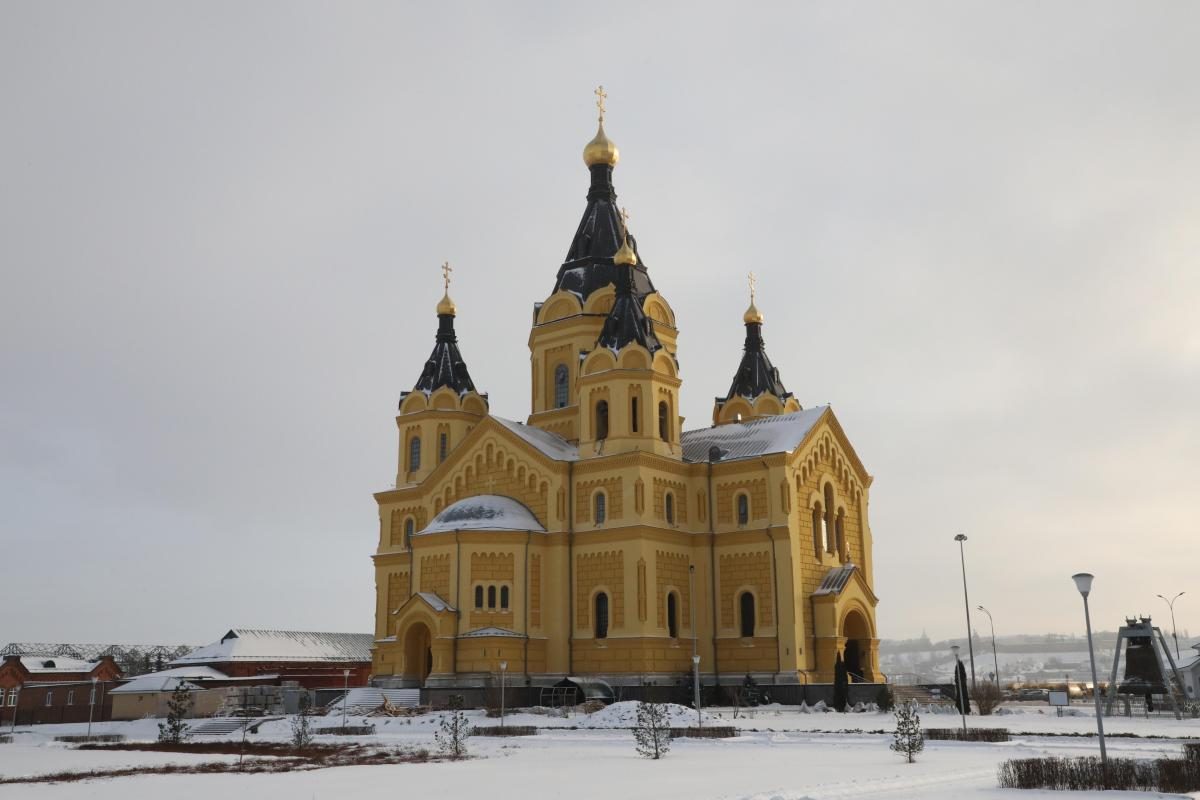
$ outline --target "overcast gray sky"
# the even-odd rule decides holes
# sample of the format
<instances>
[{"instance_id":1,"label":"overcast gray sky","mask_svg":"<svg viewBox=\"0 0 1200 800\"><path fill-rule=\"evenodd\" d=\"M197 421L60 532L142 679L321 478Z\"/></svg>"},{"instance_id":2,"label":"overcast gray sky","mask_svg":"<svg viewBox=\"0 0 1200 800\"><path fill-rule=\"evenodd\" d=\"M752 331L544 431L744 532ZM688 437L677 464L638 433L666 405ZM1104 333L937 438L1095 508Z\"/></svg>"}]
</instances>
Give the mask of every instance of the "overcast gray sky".
<instances>
[{"instance_id":1,"label":"overcast gray sky","mask_svg":"<svg viewBox=\"0 0 1200 800\"><path fill-rule=\"evenodd\" d=\"M623 154L614 180L656 285L677 311L687 427L708 425L713 395L726 390L741 351L746 272L758 272L769 352L802 405L831 403L871 473L879 631L886 637L958 635L964 628L956 533L965 532L972 603L990 607L1000 632L1082 630L1072 572L1096 572L1093 610L1098 627L1113 627L1124 613L1166 611L1154 594L1190 590L1177 606L1181 629L1199 620L1200 450L1200 232L1200 6L1193 3L297 3L0 3L0 593L0 639L205 643L232 626L371 631L377 511L370 494L395 478L395 401L415 381L432 345L442 260L454 263L462 352L498 416L527 415L530 306L549 292L583 207L588 179L579 151L595 130L592 88L609 90L608 130Z\"/></svg>"}]
</instances>

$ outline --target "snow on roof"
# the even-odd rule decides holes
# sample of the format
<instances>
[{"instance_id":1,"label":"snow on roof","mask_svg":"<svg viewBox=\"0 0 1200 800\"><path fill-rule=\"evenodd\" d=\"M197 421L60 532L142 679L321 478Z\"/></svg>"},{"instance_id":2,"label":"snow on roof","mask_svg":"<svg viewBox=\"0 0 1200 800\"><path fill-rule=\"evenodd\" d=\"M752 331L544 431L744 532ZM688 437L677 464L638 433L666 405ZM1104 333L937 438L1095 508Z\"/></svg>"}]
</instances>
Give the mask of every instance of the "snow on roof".
<instances>
[{"instance_id":1,"label":"snow on roof","mask_svg":"<svg viewBox=\"0 0 1200 800\"><path fill-rule=\"evenodd\" d=\"M229 677L224 673L210 667L201 665L189 665L141 675L111 690L110 694L165 692L174 691L180 683L201 683L207 680L225 680Z\"/></svg>"},{"instance_id":2,"label":"snow on roof","mask_svg":"<svg viewBox=\"0 0 1200 800\"><path fill-rule=\"evenodd\" d=\"M292 631L261 629L232 629L220 641L201 647L169 663L178 666L239 661L348 662L370 662L370 651L373 641L373 634Z\"/></svg>"},{"instance_id":3,"label":"snow on roof","mask_svg":"<svg viewBox=\"0 0 1200 800\"><path fill-rule=\"evenodd\" d=\"M841 566L832 568L826 573L818 587L812 595L836 595L841 593L848 583L856 568L852 562Z\"/></svg>"},{"instance_id":4,"label":"snow on roof","mask_svg":"<svg viewBox=\"0 0 1200 800\"><path fill-rule=\"evenodd\" d=\"M23 667L31 673L39 674L54 673L66 673L89 672L93 670L99 662L58 656L34 655L20 655L19 659Z\"/></svg>"},{"instance_id":5,"label":"snow on roof","mask_svg":"<svg viewBox=\"0 0 1200 800\"><path fill-rule=\"evenodd\" d=\"M452 611L456 610L450 604L435 593L429 592L418 592L417 595L427 602L434 610L439 612L447 610Z\"/></svg>"},{"instance_id":6,"label":"snow on roof","mask_svg":"<svg viewBox=\"0 0 1200 800\"><path fill-rule=\"evenodd\" d=\"M517 422L494 416L493 419L551 459L561 461L575 461L579 459L578 448L556 434Z\"/></svg>"},{"instance_id":7,"label":"snow on roof","mask_svg":"<svg viewBox=\"0 0 1200 800\"><path fill-rule=\"evenodd\" d=\"M742 423L729 423L708 428L683 432L682 439L685 461L696 462L708 461L710 448L716 445L722 452L721 461L755 457L773 453L790 452L795 450L829 408L825 405L786 414L765 417Z\"/></svg>"},{"instance_id":8,"label":"snow on roof","mask_svg":"<svg viewBox=\"0 0 1200 800\"><path fill-rule=\"evenodd\" d=\"M478 495L455 502L436 515L427 527L420 531L418 535L457 530L527 530L545 532L544 528L528 508L512 498L495 495Z\"/></svg>"},{"instance_id":9,"label":"snow on roof","mask_svg":"<svg viewBox=\"0 0 1200 800\"><path fill-rule=\"evenodd\" d=\"M459 638L504 637L508 637L523 638L522 634L511 630L493 626L473 630L459 635Z\"/></svg>"}]
</instances>

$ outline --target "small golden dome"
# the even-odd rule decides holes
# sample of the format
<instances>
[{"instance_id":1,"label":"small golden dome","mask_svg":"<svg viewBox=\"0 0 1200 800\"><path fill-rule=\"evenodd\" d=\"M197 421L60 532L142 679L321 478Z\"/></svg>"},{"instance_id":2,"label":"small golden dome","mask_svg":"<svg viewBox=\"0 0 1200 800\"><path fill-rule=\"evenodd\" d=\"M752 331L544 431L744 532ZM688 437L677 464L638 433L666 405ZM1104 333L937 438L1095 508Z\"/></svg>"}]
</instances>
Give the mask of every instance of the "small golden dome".
<instances>
[{"instance_id":1,"label":"small golden dome","mask_svg":"<svg viewBox=\"0 0 1200 800\"><path fill-rule=\"evenodd\" d=\"M614 255L614 264L623 265L636 266L638 262L636 254L630 246L626 236L621 246Z\"/></svg>"},{"instance_id":2,"label":"small golden dome","mask_svg":"<svg viewBox=\"0 0 1200 800\"><path fill-rule=\"evenodd\" d=\"M614 167L619 161L619 151L616 145L606 136L603 126L603 122L600 122L597 134L585 147L583 151L583 159L588 167L599 164L606 164Z\"/></svg>"},{"instance_id":3,"label":"small golden dome","mask_svg":"<svg viewBox=\"0 0 1200 800\"><path fill-rule=\"evenodd\" d=\"M745 313L743 319L746 324L762 324L764 320L763 316L752 301Z\"/></svg>"},{"instance_id":4,"label":"small golden dome","mask_svg":"<svg viewBox=\"0 0 1200 800\"><path fill-rule=\"evenodd\" d=\"M447 291L437 305L437 315L447 315L456 316L456 306L453 300L448 295Z\"/></svg>"}]
</instances>

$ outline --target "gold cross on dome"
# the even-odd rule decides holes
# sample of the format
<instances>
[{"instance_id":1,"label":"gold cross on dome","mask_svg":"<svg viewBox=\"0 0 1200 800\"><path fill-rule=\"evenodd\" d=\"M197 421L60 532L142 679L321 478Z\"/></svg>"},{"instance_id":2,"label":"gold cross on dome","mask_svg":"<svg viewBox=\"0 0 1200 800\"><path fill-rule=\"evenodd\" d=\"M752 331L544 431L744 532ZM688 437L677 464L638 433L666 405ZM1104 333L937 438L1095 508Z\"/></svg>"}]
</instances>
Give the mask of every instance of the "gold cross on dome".
<instances>
[{"instance_id":1,"label":"gold cross on dome","mask_svg":"<svg viewBox=\"0 0 1200 800\"><path fill-rule=\"evenodd\" d=\"M599 112L599 119L600 123L603 123L605 111L605 100L608 96L601 84L594 92L597 98L596 104Z\"/></svg>"},{"instance_id":2,"label":"gold cross on dome","mask_svg":"<svg viewBox=\"0 0 1200 800\"><path fill-rule=\"evenodd\" d=\"M625 207L621 207L619 214L622 222L623 233L627 235L627 228L628 220L630 216L629 213Z\"/></svg>"},{"instance_id":3,"label":"gold cross on dome","mask_svg":"<svg viewBox=\"0 0 1200 800\"><path fill-rule=\"evenodd\" d=\"M447 260L440 268L443 274L444 286L445 291L448 292L448 287L451 281L450 274L454 271Z\"/></svg>"},{"instance_id":4,"label":"gold cross on dome","mask_svg":"<svg viewBox=\"0 0 1200 800\"><path fill-rule=\"evenodd\" d=\"M747 275L750 292L751 303L753 304L755 300L755 293L757 280L753 270Z\"/></svg>"}]
</instances>

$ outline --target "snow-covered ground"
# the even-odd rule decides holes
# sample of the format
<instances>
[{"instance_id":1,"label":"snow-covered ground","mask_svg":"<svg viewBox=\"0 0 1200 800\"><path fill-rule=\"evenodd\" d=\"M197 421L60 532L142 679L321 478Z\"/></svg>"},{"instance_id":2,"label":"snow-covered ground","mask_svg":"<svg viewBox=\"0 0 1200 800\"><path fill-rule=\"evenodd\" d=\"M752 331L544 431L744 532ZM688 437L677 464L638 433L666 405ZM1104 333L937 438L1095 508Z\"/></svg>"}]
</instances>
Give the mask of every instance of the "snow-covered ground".
<instances>
[{"instance_id":1,"label":"snow-covered ground","mask_svg":"<svg viewBox=\"0 0 1200 800\"><path fill-rule=\"evenodd\" d=\"M736 725L742 734L729 740L676 740L664 761L652 762L635 755L630 732L612 727L630 724L633 704L618 704L595 714L561 718L523 712L508 715L505 722L549 728L532 737L508 738L477 737L470 740L471 759L465 762L334 768L300 773L163 775L60 784L0 785L0 798L131 800L165 797L200 800L217 797L289 800L296 798L395 798L494 798L599 800L613 798L668 800L789 800L860 797L1009 799L1062 794L1006 791L996 788L996 767L1003 759L1046 754L1075 755L1097 753L1095 738L1045 735L1091 732L1096 721L1081 708L1062 719L1040 707L1022 707L1010 714L968 720L971 725L1003 726L1022 734L1005 744L929 742L915 765L906 764L887 748L891 737L870 732L894 727L891 714L799 713L795 707L764 707L733 720L730 708L707 715L706 722ZM10 776L139 764L223 760L229 757L126 752L102 753L75 750L52 741L54 735L82 732L79 725L18 728L13 744L0 745L0 774ZM1200 720L1109 718L1105 723L1109 733L1134 733L1145 738L1111 738L1109 754L1151 757L1180 753L1179 737L1200 737ZM412 718L350 718L350 724L375 723L377 733L366 742L433 748L438 714ZM94 725L94 732L121 733L133 739L154 739L155 720ZM285 720L265 724L253 740L286 740L290 727ZM924 727L960 725L957 715L922 714ZM676 708L674 723L691 724L695 713ZM474 723L498 723L472 711Z\"/></svg>"}]
</instances>

